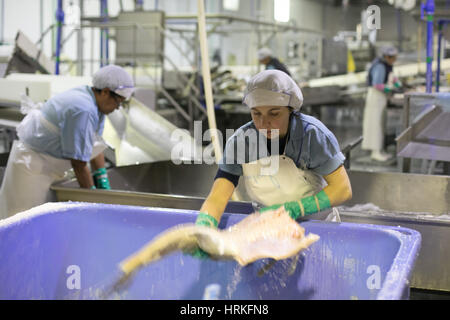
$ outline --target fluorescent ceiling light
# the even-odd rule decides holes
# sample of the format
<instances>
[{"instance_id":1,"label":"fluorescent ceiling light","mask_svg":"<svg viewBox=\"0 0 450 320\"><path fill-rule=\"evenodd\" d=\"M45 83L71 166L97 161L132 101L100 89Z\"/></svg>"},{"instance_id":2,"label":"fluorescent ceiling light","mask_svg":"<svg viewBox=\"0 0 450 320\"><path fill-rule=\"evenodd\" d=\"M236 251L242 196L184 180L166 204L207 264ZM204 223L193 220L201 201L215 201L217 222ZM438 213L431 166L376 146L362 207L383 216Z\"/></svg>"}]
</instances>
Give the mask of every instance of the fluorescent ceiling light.
<instances>
[{"instance_id":1,"label":"fluorescent ceiling light","mask_svg":"<svg viewBox=\"0 0 450 320\"><path fill-rule=\"evenodd\" d=\"M227 10L238 11L239 9L239 0L223 0L223 8Z\"/></svg>"},{"instance_id":2,"label":"fluorescent ceiling light","mask_svg":"<svg viewBox=\"0 0 450 320\"><path fill-rule=\"evenodd\" d=\"M274 19L279 22L288 22L290 18L290 0L274 0Z\"/></svg>"}]
</instances>

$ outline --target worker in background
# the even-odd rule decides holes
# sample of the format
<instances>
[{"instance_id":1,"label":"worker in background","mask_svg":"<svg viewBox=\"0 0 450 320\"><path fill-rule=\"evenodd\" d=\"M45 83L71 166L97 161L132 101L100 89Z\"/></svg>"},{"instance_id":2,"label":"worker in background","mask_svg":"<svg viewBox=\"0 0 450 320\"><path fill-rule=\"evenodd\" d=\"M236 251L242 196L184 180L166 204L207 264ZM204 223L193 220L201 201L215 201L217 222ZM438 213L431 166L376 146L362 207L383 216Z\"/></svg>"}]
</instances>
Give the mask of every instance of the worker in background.
<instances>
[{"instance_id":1,"label":"worker in background","mask_svg":"<svg viewBox=\"0 0 450 320\"><path fill-rule=\"evenodd\" d=\"M346 171L343 165L345 158L334 135L316 118L300 113L300 109L303 103L303 96L301 90L292 78L282 71L274 70L266 70L255 75L248 83L243 101L250 109L252 121L239 128L228 140L211 190L200 210L195 224L213 227L217 227L227 204L239 182L244 183L245 189L252 201L260 205L260 212L276 209L283 206L293 219L313 214L341 204L352 197L351 185ZM197 247L192 255L199 257L207 254ZM267 170L271 163L276 170ZM252 138L258 135L258 142Z\"/></svg>"},{"instance_id":2,"label":"worker in background","mask_svg":"<svg viewBox=\"0 0 450 320\"><path fill-rule=\"evenodd\" d=\"M273 70L273 69L282 71L291 76L291 75L286 66L282 63L275 57L272 56L272 53L270 49L266 48L261 48L258 52L258 58L260 63L265 65L265 69L268 70Z\"/></svg>"},{"instance_id":3,"label":"worker in background","mask_svg":"<svg viewBox=\"0 0 450 320\"><path fill-rule=\"evenodd\" d=\"M384 47L382 50L382 56L374 60L368 72L368 89L363 119L363 135L362 150L371 150L371 159L378 161L388 161L392 156L384 151L384 142L388 96L401 88L401 84L397 78L393 75L393 66L396 60L398 52L396 48L392 47Z\"/></svg>"},{"instance_id":4,"label":"worker in background","mask_svg":"<svg viewBox=\"0 0 450 320\"><path fill-rule=\"evenodd\" d=\"M5 172L4 180L0 192L0 218L5 218L38 205L54 200L49 188L52 183L63 178L66 171L72 167L80 187L90 189L110 189L109 181L106 172L103 152L106 146L101 137L104 128L105 116L120 107L123 102L131 97L134 87L132 78L123 68L113 65L108 65L98 70L93 76L92 87L86 85L74 88L54 96L44 103L32 107L17 128L17 133L19 140L14 141ZM90 162L93 176L87 163Z\"/></svg>"}]
</instances>

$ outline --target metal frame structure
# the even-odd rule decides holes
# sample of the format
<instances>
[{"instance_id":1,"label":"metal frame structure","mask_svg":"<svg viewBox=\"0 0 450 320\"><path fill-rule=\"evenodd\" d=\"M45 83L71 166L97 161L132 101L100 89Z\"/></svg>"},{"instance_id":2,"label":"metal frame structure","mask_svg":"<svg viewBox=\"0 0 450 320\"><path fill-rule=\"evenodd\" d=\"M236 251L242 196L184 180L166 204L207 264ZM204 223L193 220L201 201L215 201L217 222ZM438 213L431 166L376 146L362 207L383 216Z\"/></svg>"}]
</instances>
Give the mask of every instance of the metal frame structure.
<instances>
[{"instance_id":1,"label":"metal frame structure","mask_svg":"<svg viewBox=\"0 0 450 320\"><path fill-rule=\"evenodd\" d=\"M405 94L403 108L403 124L402 124L404 132L411 126L410 116L411 110L411 99L432 99L436 98L436 95L432 93L408 93L410 94ZM402 158L401 172L406 173L410 173L412 164L412 158ZM444 167L443 172L444 170L444 175L450 175L450 162L442 161ZM441 140L435 139L434 143L437 145L442 144ZM397 137L397 141L402 138L403 133ZM432 166L436 165L436 160L432 160ZM426 143L433 144L433 141L427 141ZM432 174L432 168L427 172ZM447 142L443 145L447 146ZM424 161L429 159L423 159Z\"/></svg>"},{"instance_id":2,"label":"metal frame structure","mask_svg":"<svg viewBox=\"0 0 450 320\"><path fill-rule=\"evenodd\" d=\"M421 4L421 18L424 19L424 13L426 13L427 29L427 53L426 62L427 66L426 77L426 92L431 94L432 90L432 71L433 49L433 32L434 24L433 22L435 10L435 4L434 0L427 0L427 2Z\"/></svg>"},{"instance_id":3,"label":"metal frame structure","mask_svg":"<svg viewBox=\"0 0 450 320\"><path fill-rule=\"evenodd\" d=\"M134 48L136 47L136 32L144 30L156 30L175 47L188 62L193 70L199 70L200 53L198 39L197 15L173 15L165 17L165 27L155 24L121 23L108 16L108 9L107 0L100 0L100 17L94 18L84 18L82 1L80 1L80 27L72 30L68 35L63 38L62 31L64 24L63 0L58 0L58 8L56 13L57 23L49 27L44 31L36 44L40 44L46 35L56 27L57 31L56 49L54 54L56 65L56 74L60 74L60 64L68 62L59 59L64 45L76 32L77 36L77 58L76 63L78 75L83 75L85 62L95 63L99 61L101 66L108 63L115 63L122 64L120 60L110 61L109 48L109 40L115 41L114 36L110 36L110 31L126 28L133 30ZM162 94L177 111L189 124L189 128L193 130L193 121L197 119L203 121L207 115L205 107L202 102L203 97L200 84L196 82L193 76L188 78L164 52L160 52L159 55L162 62L162 70L166 62L175 72L182 94L182 99L187 101L187 111L163 86L163 71L159 80L147 72L145 62L135 56L129 57L133 68L133 76L136 81L136 69L142 70L145 75L154 83L156 91ZM229 25L234 22L256 25L258 28L239 29L239 32L256 32L258 48L264 46L280 32L290 31L316 35L322 38L322 33L293 25L232 16L223 14L206 14L206 20L208 27L207 34L218 33L236 32L238 29L230 29ZM85 58L83 54L83 33L84 29L100 29L101 41L99 59L95 59L92 50L90 59ZM174 39L173 33L177 33L188 45L192 52L195 52L194 61L189 58L189 53L182 49ZM175 27L176 24L195 25L195 27L182 29ZM140 11L142 7L135 6Z\"/></svg>"},{"instance_id":4,"label":"metal frame structure","mask_svg":"<svg viewBox=\"0 0 450 320\"><path fill-rule=\"evenodd\" d=\"M441 49L442 45L443 29L447 24L450 24L450 19L438 19L438 43L437 60L436 81L436 92L439 92L440 88L440 81L441 61Z\"/></svg>"}]
</instances>

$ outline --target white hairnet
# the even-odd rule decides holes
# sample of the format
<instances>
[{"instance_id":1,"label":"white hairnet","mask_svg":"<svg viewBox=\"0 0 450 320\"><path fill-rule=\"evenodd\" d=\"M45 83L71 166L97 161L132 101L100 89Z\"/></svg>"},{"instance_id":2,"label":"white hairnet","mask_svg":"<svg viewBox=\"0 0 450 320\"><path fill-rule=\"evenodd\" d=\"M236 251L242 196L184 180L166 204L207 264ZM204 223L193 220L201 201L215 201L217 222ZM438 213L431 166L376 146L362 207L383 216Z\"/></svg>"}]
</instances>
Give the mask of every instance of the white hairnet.
<instances>
[{"instance_id":1,"label":"white hairnet","mask_svg":"<svg viewBox=\"0 0 450 320\"><path fill-rule=\"evenodd\" d=\"M112 91L121 96L127 99L129 99L134 91L134 83L132 78L122 67L114 65L107 65L98 70L93 76L92 82L94 88L101 89L108 88Z\"/></svg>"},{"instance_id":2,"label":"white hairnet","mask_svg":"<svg viewBox=\"0 0 450 320\"><path fill-rule=\"evenodd\" d=\"M301 107L303 103L303 96L301 90L295 81L288 75L284 72L277 70L266 70L257 74L248 82L244 97L243 103L251 108L263 106L288 106L293 108L298 111Z\"/></svg>"},{"instance_id":3,"label":"white hairnet","mask_svg":"<svg viewBox=\"0 0 450 320\"><path fill-rule=\"evenodd\" d=\"M265 47L266 48L262 48L258 50L258 59L261 60L262 60L268 57L271 57L272 53L270 49Z\"/></svg>"},{"instance_id":4,"label":"white hairnet","mask_svg":"<svg viewBox=\"0 0 450 320\"><path fill-rule=\"evenodd\" d=\"M381 51L382 55L387 56L394 56L398 55L398 51L395 47L391 46L386 46L381 49Z\"/></svg>"}]
</instances>

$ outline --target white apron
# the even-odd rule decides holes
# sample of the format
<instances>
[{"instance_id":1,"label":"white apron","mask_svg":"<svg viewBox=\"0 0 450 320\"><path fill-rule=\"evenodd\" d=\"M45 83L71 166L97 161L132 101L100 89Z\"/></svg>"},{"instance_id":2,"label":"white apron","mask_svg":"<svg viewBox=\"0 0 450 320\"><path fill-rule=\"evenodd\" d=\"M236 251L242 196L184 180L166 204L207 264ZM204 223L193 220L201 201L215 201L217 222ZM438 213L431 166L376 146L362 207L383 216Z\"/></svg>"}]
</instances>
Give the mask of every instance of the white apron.
<instances>
[{"instance_id":1,"label":"white apron","mask_svg":"<svg viewBox=\"0 0 450 320\"><path fill-rule=\"evenodd\" d=\"M381 151L384 147L384 138L386 121L387 95L372 87L371 86L368 90L364 112L363 123L363 133L362 150L368 150Z\"/></svg>"},{"instance_id":2,"label":"white apron","mask_svg":"<svg viewBox=\"0 0 450 320\"><path fill-rule=\"evenodd\" d=\"M318 193L327 185L323 177L311 171L297 168L293 160L285 155L276 155L261 159L243 165L243 174L246 191L251 200L265 206L284 203L290 201L296 201L304 197L311 196ZM278 170L268 175L269 167L276 167L276 161L278 161Z\"/></svg>"},{"instance_id":3,"label":"white apron","mask_svg":"<svg viewBox=\"0 0 450 320\"><path fill-rule=\"evenodd\" d=\"M32 150L25 142L15 140L13 144L8 161L0 191L0 219L6 218L17 213L48 202L55 201L54 193L49 188L53 183L64 178L65 172L71 168L71 162L67 159L61 159ZM38 104L36 107L28 110L26 116L17 128L17 133L19 137L34 132L32 126L36 127L40 125L44 126L49 130L60 133L60 129L48 121L43 117ZM105 150L106 146L101 137L97 136L94 143L91 159L95 158L99 154Z\"/></svg>"},{"instance_id":4,"label":"white apron","mask_svg":"<svg viewBox=\"0 0 450 320\"><path fill-rule=\"evenodd\" d=\"M388 98L386 94L372 87L369 87L367 95L365 109L364 108L363 127L363 135L362 148L363 150L382 151L384 148L384 142L387 120L387 110ZM392 87L394 82L395 76L392 71L388 76L387 86Z\"/></svg>"}]
</instances>

